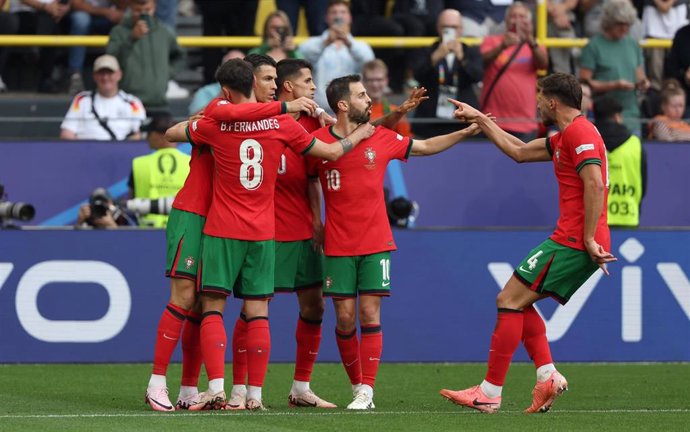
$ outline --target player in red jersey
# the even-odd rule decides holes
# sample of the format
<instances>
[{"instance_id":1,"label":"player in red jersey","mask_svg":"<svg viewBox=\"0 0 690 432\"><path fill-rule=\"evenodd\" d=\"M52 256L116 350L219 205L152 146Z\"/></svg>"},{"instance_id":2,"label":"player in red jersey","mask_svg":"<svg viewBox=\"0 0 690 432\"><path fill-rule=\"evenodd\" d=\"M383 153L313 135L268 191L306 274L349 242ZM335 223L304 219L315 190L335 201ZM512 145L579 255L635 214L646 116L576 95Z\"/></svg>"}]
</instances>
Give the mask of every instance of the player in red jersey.
<instances>
[{"instance_id":1,"label":"player in red jersey","mask_svg":"<svg viewBox=\"0 0 690 432\"><path fill-rule=\"evenodd\" d=\"M606 263L617 260L610 252L610 235L607 223L607 204L608 172L605 146L597 130L580 112L582 95L581 85L576 78L568 74L556 73L540 79L538 86L538 107L545 126L556 125L560 132L552 137L533 140L526 144L502 130L489 118L468 105L455 101L457 118L475 122L490 139L508 156L518 162L553 161L559 188L559 217L556 229L550 238L532 250L517 268L497 298L498 315L489 350L488 369L484 381L479 385L461 391L441 390L442 395L457 404L493 414L500 408L502 387L513 355L521 340L536 367L537 382L532 393L534 402L524 411L530 413L547 412L555 401L567 388L567 380L555 369L546 335L545 325L532 303L550 296L564 305L579 287L600 267L607 275Z\"/></svg>"},{"instance_id":2,"label":"player in red jersey","mask_svg":"<svg viewBox=\"0 0 690 432\"><path fill-rule=\"evenodd\" d=\"M201 234L212 197L212 178L213 160L208 146L193 146L189 175L174 201L166 233L168 245L166 275L171 278L171 296L159 322L155 347L153 371L149 381L145 400L156 411L174 411L168 396L166 377L167 367L178 340L182 338L183 363L182 382L176 408L185 409L199 401L197 386L201 362L201 355L199 347L199 335L200 313L199 306L195 307L195 288L198 262L200 257L200 244ZM224 93L226 98L217 98L206 108L211 112L221 107L230 120L237 119L257 120L280 114L286 111L314 110L315 104L306 98L285 104L278 102L262 105L233 105L228 103L229 90L225 84ZM176 141L183 141L185 136L182 130L182 135L172 136Z\"/></svg>"},{"instance_id":3,"label":"player in red jersey","mask_svg":"<svg viewBox=\"0 0 690 432\"><path fill-rule=\"evenodd\" d=\"M381 298L390 294L390 252L396 249L386 211L384 196L384 179L387 163L393 159L407 160L408 156L432 155L447 149L459 141L478 132L479 128L475 124L467 128L453 133L422 140L414 140L382 127L377 127L373 136L361 142L356 150L335 162L315 159L310 160L310 174L318 174L324 194L326 206L324 282L323 295L333 297L337 320L336 337L342 361L352 384L354 399L347 409L373 409L373 388L382 351L382 338L380 314ZM331 144L351 132L359 123L368 121L371 113L371 102L358 75L349 75L333 80L329 85L326 92L330 107L336 113L337 121L334 126L320 129L313 134L318 138ZM361 328L361 343L356 334L357 297L359 297L359 321Z\"/></svg>"},{"instance_id":4,"label":"player in red jersey","mask_svg":"<svg viewBox=\"0 0 690 432\"><path fill-rule=\"evenodd\" d=\"M270 334L268 324L268 300L273 294L274 247L275 223L273 198L280 157L285 147L334 160L346 153L358 142L373 133L373 127L365 123L348 138L342 140L337 148L315 139L290 117L284 115L258 121L219 121L207 116L188 125L187 130L192 142L209 144L212 148L215 162L214 195L204 230L198 285L202 305L201 348L209 380L209 390L192 409L220 409L226 407L224 387L224 368L226 337L222 316L227 294L234 291L236 297L242 298L248 324L247 350L249 382L246 409L263 409L261 391L270 353ZM228 77L219 77L219 81L228 80L232 100L237 103L254 102L253 86L254 78L250 64L240 60L230 60L244 66ZM223 116L222 111L204 113L209 116Z\"/></svg>"}]
</instances>

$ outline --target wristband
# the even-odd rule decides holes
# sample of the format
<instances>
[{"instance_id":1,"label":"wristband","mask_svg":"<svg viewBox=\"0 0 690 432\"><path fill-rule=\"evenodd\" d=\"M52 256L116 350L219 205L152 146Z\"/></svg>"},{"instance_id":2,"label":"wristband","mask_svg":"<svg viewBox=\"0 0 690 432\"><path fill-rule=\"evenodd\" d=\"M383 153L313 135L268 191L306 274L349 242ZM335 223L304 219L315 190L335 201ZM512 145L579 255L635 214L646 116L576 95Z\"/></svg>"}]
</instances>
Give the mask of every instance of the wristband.
<instances>
[{"instance_id":1,"label":"wristband","mask_svg":"<svg viewBox=\"0 0 690 432\"><path fill-rule=\"evenodd\" d=\"M319 107L317 107L314 112L314 116L317 117L318 117L323 113L326 111L323 108Z\"/></svg>"}]
</instances>

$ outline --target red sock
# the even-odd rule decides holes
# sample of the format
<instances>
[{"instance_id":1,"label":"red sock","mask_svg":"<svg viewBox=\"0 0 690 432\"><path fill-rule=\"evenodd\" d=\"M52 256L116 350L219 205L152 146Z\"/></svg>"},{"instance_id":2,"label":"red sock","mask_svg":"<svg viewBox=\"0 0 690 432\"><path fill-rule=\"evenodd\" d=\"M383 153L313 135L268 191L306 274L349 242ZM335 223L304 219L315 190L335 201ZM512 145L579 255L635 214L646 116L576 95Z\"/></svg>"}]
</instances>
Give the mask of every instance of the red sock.
<instances>
[{"instance_id":1,"label":"red sock","mask_svg":"<svg viewBox=\"0 0 690 432\"><path fill-rule=\"evenodd\" d=\"M167 369L172 355L177 345L184 322L188 311L169 303L166 307L162 314L158 325L157 334L154 351L153 374L158 375L166 375Z\"/></svg>"},{"instance_id":2,"label":"red sock","mask_svg":"<svg viewBox=\"0 0 690 432\"><path fill-rule=\"evenodd\" d=\"M360 354L359 341L355 330L348 334L340 331L336 328L336 339L342 362L345 368L351 383L354 385L362 383L362 366L360 360Z\"/></svg>"},{"instance_id":3,"label":"red sock","mask_svg":"<svg viewBox=\"0 0 690 432\"><path fill-rule=\"evenodd\" d=\"M546 334L546 328L543 320L539 315L533 305L531 305L523 310L523 314L524 318L522 334L522 341L531 359L532 359L536 368L553 362Z\"/></svg>"},{"instance_id":4,"label":"red sock","mask_svg":"<svg viewBox=\"0 0 690 432\"><path fill-rule=\"evenodd\" d=\"M362 326L361 331L361 337L360 352L362 376L362 383L371 386L373 389L379 365L382 352L382 333L380 324L376 325L372 325Z\"/></svg>"},{"instance_id":5,"label":"red sock","mask_svg":"<svg viewBox=\"0 0 690 432\"><path fill-rule=\"evenodd\" d=\"M485 380L492 384L499 386L503 386L513 355L519 344L522 333L523 323L523 311L507 309L498 309L497 321L492 338L490 348L488 364L488 368Z\"/></svg>"},{"instance_id":6,"label":"red sock","mask_svg":"<svg viewBox=\"0 0 690 432\"><path fill-rule=\"evenodd\" d=\"M189 312L182 331L182 353L183 357L182 368L182 376L181 385L195 387L197 386L201 368L202 360L200 345L200 313Z\"/></svg>"},{"instance_id":7,"label":"red sock","mask_svg":"<svg viewBox=\"0 0 690 432\"><path fill-rule=\"evenodd\" d=\"M242 313L238 319L237 319L233 333L232 341L233 359L232 363L233 375L233 385L245 385L247 378L247 323L246 318Z\"/></svg>"},{"instance_id":8,"label":"red sock","mask_svg":"<svg viewBox=\"0 0 690 432\"><path fill-rule=\"evenodd\" d=\"M271 346L269 323L267 317L255 317L247 323L247 353L248 385L262 388L266 374L269 362Z\"/></svg>"},{"instance_id":9,"label":"red sock","mask_svg":"<svg viewBox=\"0 0 690 432\"><path fill-rule=\"evenodd\" d=\"M321 320L317 321L308 321L300 316L297 323L296 334L297 349L296 354L296 361L294 379L300 381L309 382L318 353L322 337L321 330Z\"/></svg>"},{"instance_id":10,"label":"red sock","mask_svg":"<svg viewBox=\"0 0 690 432\"><path fill-rule=\"evenodd\" d=\"M220 378L224 378L225 362L225 355L227 340L222 314L218 312L212 312L203 315L200 331L200 341L202 356L206 367L207 375L209 380Z\"/></svg>"}]
</instances>

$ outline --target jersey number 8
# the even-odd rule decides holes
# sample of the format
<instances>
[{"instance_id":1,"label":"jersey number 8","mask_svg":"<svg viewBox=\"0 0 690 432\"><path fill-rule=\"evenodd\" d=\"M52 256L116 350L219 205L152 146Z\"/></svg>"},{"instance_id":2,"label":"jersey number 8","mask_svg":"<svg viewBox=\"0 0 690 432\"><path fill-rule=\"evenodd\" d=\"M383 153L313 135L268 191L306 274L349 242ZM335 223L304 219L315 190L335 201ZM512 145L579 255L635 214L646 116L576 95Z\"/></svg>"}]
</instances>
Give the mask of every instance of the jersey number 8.
<instances>
[{"instance_id":1,"label":"jersey number 8","mask_svg":"<svg viewBox=\"0 0 690 432\"><path fill-rule=\"evenodd\" d=\"M255 190L260 187L263 179L263 168L261 164L263 160L263 150L259 142L253 139L248 139L241 143L239 153L242 164L240 168L240 183L248 190Z\"/></svg>"}]
</instances>

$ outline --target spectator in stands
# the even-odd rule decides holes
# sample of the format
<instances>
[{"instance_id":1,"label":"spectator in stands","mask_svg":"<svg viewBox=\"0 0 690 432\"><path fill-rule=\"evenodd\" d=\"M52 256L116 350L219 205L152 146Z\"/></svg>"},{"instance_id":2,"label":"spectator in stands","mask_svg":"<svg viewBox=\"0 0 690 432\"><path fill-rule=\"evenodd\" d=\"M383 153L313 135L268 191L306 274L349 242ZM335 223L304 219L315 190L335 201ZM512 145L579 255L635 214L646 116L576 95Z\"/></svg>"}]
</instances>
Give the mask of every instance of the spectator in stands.
<instances>
[{"instance_id":1,"label":"spectator in stands","mask_svg":"<svg viewBox=\"0 0 690 432\"><path fill-rule=\"evenodd\" d=\"M454 106L448 102L446 98L453 98L469 104L475 107L479 106L473 86L481 81L483 71L482 58L478 48L469 46L463 43L458 39L463 35L462 16L458 11L453 9L447 9L442 11L437 20L437 33L440 38L429 47L423 50L422 59L414 73L421 86L428 90L429 100L419 106L415 113L415 118L428 119L440 119L439 123L419 123L414 125L415 134L426 137L449 133L457 129L457 122L453 120L440 125L444 121L453 119Z\"/></svg>"},{"instance_id":2,"label":"spectator in stands","mask_svg":"<svg viewBox=\"0 0 690 432\"><path fill-rule=\"evenodd\" d=\"M580 0L578 7L581 17L582 32L585 37L589 38L602 33L602 28L601 23L604 12L604 6L611 0ZM636 13L634 19L631 24L629 33L632 38L637 41L643 38L644 34L644 26ZM631 7L633 6L631 0L627 0Z\"/></svg>"},{"instance_id":3,"label":"spectator in stands","mask_svg":"<svg viewBox=\"0 0 690 432\"><path fill-rule=\"evenodd\" d=\"M63 4L57 0L11 0L10 9L18 21L18 33L32 35L53 35L59 33L59 23L70 10L69 4ZM39 84L38 91L44 93L58 93L61 89L58 83L53 77L56 55L56 50L52 47L40 47L39 52Z\"/></svg>"},{"instance_id":4,"label":"spectator in stands","mask_svg":"<svg viewBox=\"0 0 690 432\"><path fill-rule=\"evenodd\" d=\"M575 27L575 15L574 10L577 6L579 0L550 0L547 2L548 22L548 37L573 38L576 36ZM573 70L572 60L573 48L550 48L549 52L551 67L552 71L572 74Z\"/></svg>"},{"instance_id":5,"label":"spectator in stands","mask_svg":"<svg viewBox=\"0 0 690 432\"><path fill-rule=\"evenodd\" d=\"M393 112L398 107L389 102L385 95L385 91L388 86L388 67L381 59L375 59L364 64L362 71L362 81L369 97L371 100L371 122ZM411 137L412 135L409 122L403 117L395 126L394 130L401 135Z\"/></svg>"},{"instance_id":6,"label":"spectator in stands","mask_svg":"<svg viewBox=\"0 0 690 432\"><path fill-rule=\"evenodd\" d=\"M210 101L217 97L224 97L221 91L220 83L216 82L214 83L208 84L198 89L193 96L188 109L189 114L193 115L198 113L206 107ZM245 53L239 50L234 49L227 52L221 61L221 65L231 59L238 58L242 59L245 57Z\"/></svg>"},{"instance_id":7,"label":"spectator in stands","mask_svg":"<svg viewBox=\"0 0 690 432\"><path fill-rule=\"evenodd\" d=\"M202 36L253 36L258 4L258 0L196 0L202 16ZM202 52L203 74L204 84L216 83L215 72L222 59L223 51L219 48L204 48Z\"/></svg>"},{"instance_id":8,"label":"spectator in stands","mask_svg":"<svg viewBox=\"0 0 690 432\"><path fill-rule=\"evenodd\" d=\"M0 0L0 34L13 34L17 33L19 25L18 19L15 15L8 12L9 10L11 0ZM8 90L3 78L8 55L8 47L0 46L0 93L4 92Z\"/></svg>"},{"instance_id":9,"label":"spectator in stands","mask_svg":"<svg viewBox=\"0 0 690 432\"><path fill-rule=\"evenodd\" d=\"M154 153L134 158L132 162L132 171L128 183L130 198L136 198L155 199L175 196L182 187L189 173L190 156L177 149L177 144L166 140L165 132L175 124L170 113L162 112L154 115L146 128L147 136L147 142ZM165 214L148 214L138 216L139 225L144 227L165 228L169 217Z\"/></svg>"},{"instance_id":10,"label":"spectator in stands","mask_svg":"<svg viewBox=\"0 0 690 432\"><path fill-rule=\"evenodd\" d=\"M72 12L70 16L70 35L108 34L113 26L120 23L127 5L126 0L72 0ZM85 89L82 75L86 52L86 46L73 46L69 48L68 64L70 76L70 81L68 93L74 95Z\"/></svg>"},{"instance_id":11,"label":"spectator in stands","mask_svg":"<svg viewBox=\"0 0 690 432\"><path fill-rule=\"evenodd\" d=\"M674 78L680 83L686 95L686 100L684 118L690 118L690 100L687 98L690 97L690 51L687 46L690 46L690 24L678 30L673 39L672 46L665 65L664 74L664 78Z\"/></svg>"},{"instance_id":12,"label":"spectator in stands","mask_svg":"<svg viewBox=\"0 0 690 432\"><path fill-rule=\"evenodd\" d=\"M174 73L185 64L185 54L177 43L175 34L154 16L156 4L154 0L129 0L131 15L124 18L122 22L112 29L106 51L117 58L123 69L122 89L139 97L148 111L166 111L168 105L166 96L187 97L189 92L174 91L180 87L173 81Z\"/></svg>"},{"instance_id":13,"label":"spectator in stands","mask_svg":"<svg viewBox=\"0 0 690 432\"><path fill-rule=\"evenodd\" d=\"M686 94L676 79L669 79L664 81L663 87L661 93L661 106L662 114L655 116L652 121L650 129L650 139L662 141L686 141L690 142L690 124L682 119L686 106Z\"/></svg>"},{"instance_id":14,"label":"spectator in stands","mask_svg":"<svg viewBox=\"0 0 690 432\"><path fill-rule=\"evenodd\" d=\"M495 2L491 0L445 0L445 7L458 10L462 14L464 33L466 36L475 37L484 37L490 34L499 33L506 15L507 4L511 2Z\"/></svg>"},{"instance_id":15,"label":"spectator in stands","mask_svg":"<svg viewBox=\"0 0 690 432\"><path fill-rule=\"evenodd\" d=\"M649 86L649 82L645 74L641 49L637 41L629 36L630 27L636 18L636 11L628 0L608 0L603 9L601 22L602 33L592 37L584 48L580 60L580 78L588 81L596 97L607 93L620 101L623 106L623 116L626 126L637 135L641 135L640 111L636 91L645 92Z\"/></svg>"},{"instance_id":16,"label":"spectator in stands","mask_svg":"<svg viewBox=\"0 0 690 432\"><path fill-rule=\"evenodd\" d=\"M329 0L326 15L327 30L321 35L311 37L300 46L299 50L307 61L314 65L314 79L317 85L316 102L323 108L329 107L325 94L325 90L330 80L350 74L355 74L360 72L364 63L374 59L374 53L370 46L363 42L355 40L350 32L352 19L347 1L343 0Z\"/></svg>"},{"instance_id":17,"label":"spectator in stands","mask_svg":"<svg viewBox=\"0 0 690 432\"><path fill-rule=\"evenodd\" d=\"M605 144L607 153L609 190L608 195L608 226L635 227L639 226L640 205L646 189L646 157L639 137L635 135L624 125L622 115L623 107L619 101L609 95L605 95L596 100L594 106L595 124Z\"/></svg>"},{"instance_id":18,"label":"spectator in stands","mask_svg":"<svg viewBox=\"0 0 690 432\"><path fill-rule=\"evenodd\" d=\"M286 58L302 58L302 54L298 51L293 39L293 29L287 16L282 10L276 10L268 15L263 25L262 43L260 46L249 51L248 54L262 54L270 56L277 62Z\"/></svg>"},{"instance_id":19,"label":"spectator in stands","mask_svg":"<svg viewBox=\"0 0 690 432\"><path fill-rule=\"evenodd\" d=\"M310 35L319 35L325 30L326 26L324 19L326 12L328 0L276 0L276 5L277 9L284 11L288 16L293 29L297 29L300 7L304 8L307 24L307 28Z\"/></svg>"},{"instance_id":20,"label":"spectator in stands","mask_svg":"<svg viewBox=\"0 0 690 432\"><path fill-rule=\"evenodd\" d=\"M642 19L646 38L672 39L678 30L682 27L688 24L688 0L645 0L644 5ZM649 48L644 51L647 75L650 80L651 86L658 90L661 89L661 84L663 80L663 74L664 62L667 54L667 50L663 48Z\"/></svg>"},{"instance_id":21,"label":"spectator in stands","mask_svg":"<svg viewBox=\"0 0 690 432\"><path fill-rule=\"evenodd\" d=\"M139 98L119 90L118 84L122 75L117 59L110 55L102 55L95 60L93 70L93 77L97 88L95 92L88 91L82 92L75 96L69 109L61 125L60 139L68 140L114 140L141 139L140 126L147 115Z\"/></svg>"},{"instance_id":22,"label":"spectator in stands","mask_svg":"<svg viewBox=\"0 0 690 432\"><path fill-rule=\"evenodd\" d=\"M499 125L505 130L526 142L535 137L537 126L535 119L537 114L536 85L538 69L545 69L548 65L547 50L535 41L531 12L524 3L517 1L506 9L505 34L487 36L482 43L480 49L484 64L484 78L480 101L482 111L491 113L497 117Z\"/></svg>"}]
</instances>

